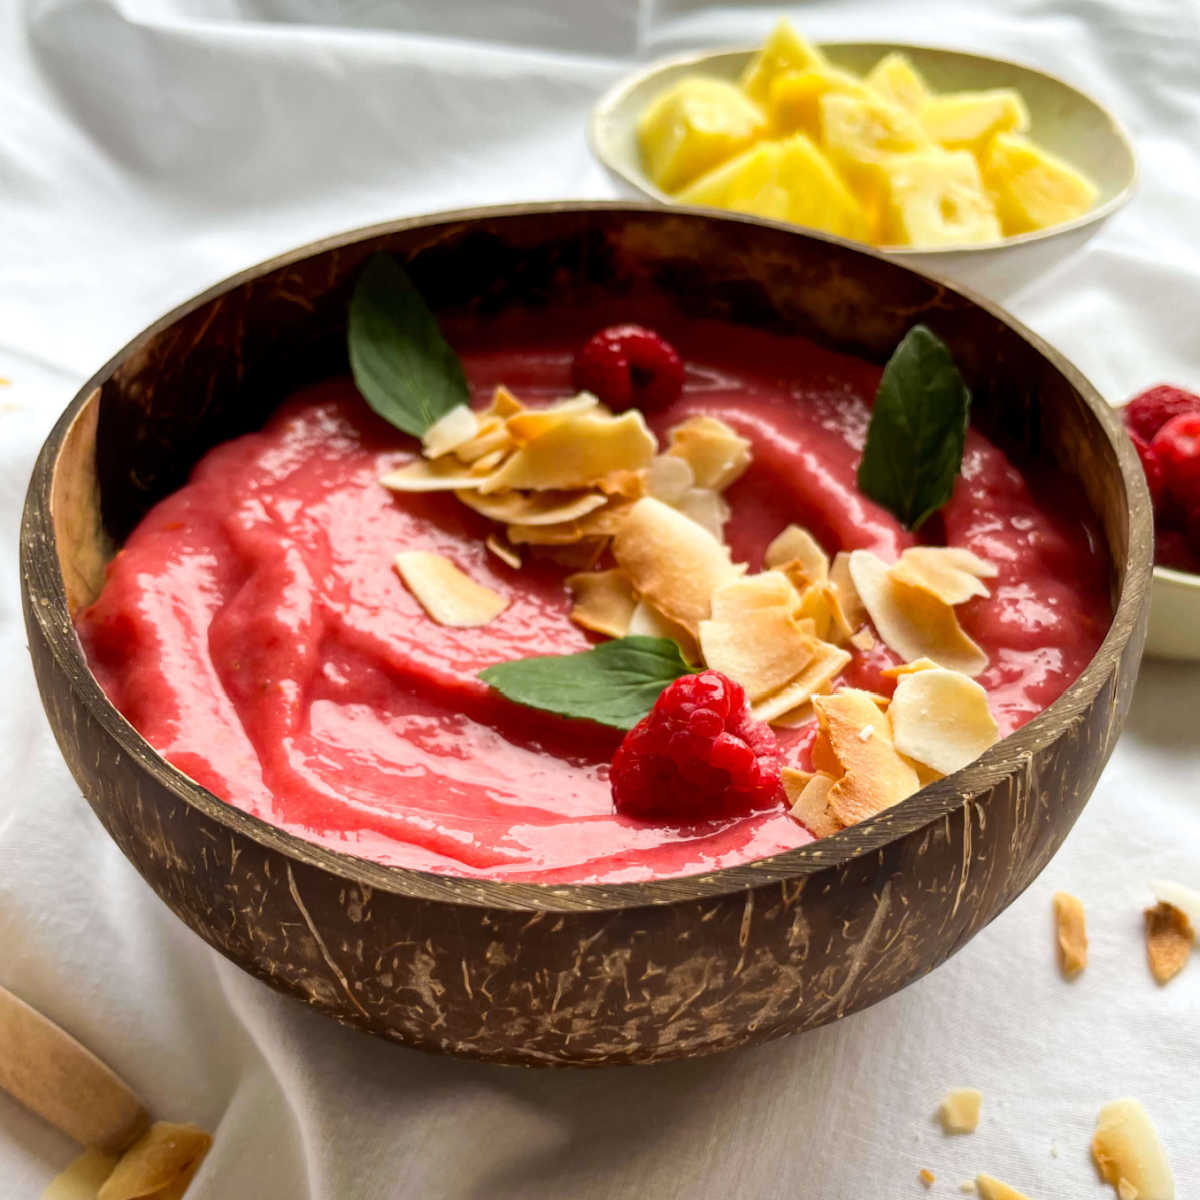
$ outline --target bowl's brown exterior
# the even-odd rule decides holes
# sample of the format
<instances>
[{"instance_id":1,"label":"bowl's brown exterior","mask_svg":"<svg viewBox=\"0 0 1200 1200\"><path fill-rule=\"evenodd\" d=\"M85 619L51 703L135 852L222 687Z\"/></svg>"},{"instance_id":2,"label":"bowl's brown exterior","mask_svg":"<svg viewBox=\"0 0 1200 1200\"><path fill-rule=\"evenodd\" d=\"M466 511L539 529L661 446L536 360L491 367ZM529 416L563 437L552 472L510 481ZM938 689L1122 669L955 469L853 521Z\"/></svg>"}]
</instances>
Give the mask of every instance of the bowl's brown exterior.
<instances>
[{"instance_id":1,"label":"bowl's brown exterior","mask_svg":"<svg viewBox=\"0 0 1200 1200\"><path fill-rule=\"evenodd\" d=\"M248 971L339 1021L412 1045L506 1064L646 1063L700 1054L814 1027L876 1002L939 965L1012 901L1043 868L1081 812L1118 735L1142 650L1151 555L1149 501L1132 451L1094 390L1051 349L989 305L851 245L760 222L621 205L533 205L397 222L333 239L243 273L164 318L115 357L78 395L47 440L32 477L21 535L24 608L39 690L67 763L105 828L158 894L195 932ZM359 263L377 249L401 255L436 309L491 311L514 303L552 307L617 295L666 295L683 311L803 334L881 360L916 319L947 339L976 393L976 419L999 436L1060 463L1097 512L1113 558L1114 623L1095 659L1054 705L971 766L860 826L799 850L709 875L638 884L551 887L450 878L380 866L313 846L226 805L164 762L109 704L87 667L71 619L97 592L108 556L151 502L177 486L207 447L255 424L290 387L343 367L347 292Z\"/></svg>"}]
</instances>

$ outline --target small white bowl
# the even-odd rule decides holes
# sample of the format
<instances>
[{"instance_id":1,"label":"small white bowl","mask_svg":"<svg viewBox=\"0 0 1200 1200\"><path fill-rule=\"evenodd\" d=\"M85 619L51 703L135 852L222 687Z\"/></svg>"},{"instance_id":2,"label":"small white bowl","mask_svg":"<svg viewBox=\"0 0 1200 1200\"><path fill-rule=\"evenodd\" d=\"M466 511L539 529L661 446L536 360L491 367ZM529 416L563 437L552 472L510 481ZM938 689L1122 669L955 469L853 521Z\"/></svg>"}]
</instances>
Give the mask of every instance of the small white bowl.
<instances>
[{"instance_id":1,"label":"small white bowl","mask_svg":"<svg viewBox=\"0 0 1200 1200\"><path fill-rule=\"evenodd\" d=\"M1013 86L1021 92L1031 115L1030 137L1075 165L1095 182L1100 192L1095 207L1077 219L1044 229L987 243L944 247L875 247L885 252L913 256L943 256L954 259L1036 242L1095 225L1121 207L1133 193L1137 172L1136 161L1128 135L1117 119L1098 102L1066 82L1034 68L996 58L941 48L893 43L823 43L820 49L834 65L863 75L886 53L899 50L907 55L936 92ZM594 105L589 126L589 140L594 154L609 170L641 192L661 202L679 206L679 201L658 189L644 173L636 137L636 121L648 102L679 78L692 73L737 80L758 48L744 47L674 57L654 62L618 82Z\"/></svg>"},{"instance_id":2,"label":"small white bowl","mask_svg":"<svg viewBox=\"0 0 1200 1200\"><path fill-rule=\"evenodd\" d=\"M1148 655L1181 660L1200 661L1200 576L1161 566L1155 566L1153 570L1148 634L1145 649Z\"/></svg>"}]
</instances>

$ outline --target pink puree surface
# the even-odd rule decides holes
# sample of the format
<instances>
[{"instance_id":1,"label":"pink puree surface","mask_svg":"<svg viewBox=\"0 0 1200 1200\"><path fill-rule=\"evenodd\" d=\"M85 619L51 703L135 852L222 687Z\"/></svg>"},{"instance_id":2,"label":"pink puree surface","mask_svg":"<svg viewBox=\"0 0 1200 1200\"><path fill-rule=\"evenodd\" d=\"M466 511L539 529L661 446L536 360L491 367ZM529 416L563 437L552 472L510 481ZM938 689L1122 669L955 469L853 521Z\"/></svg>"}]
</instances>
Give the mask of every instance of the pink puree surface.
<instances>
[{"instance_id":1,"label":"pink puree surface","mask_svg":"<svg viewBox=\"0 0 1200 1200\"><path fill-rule=\"evenodd\" d=\"M590 638L568 621L563 567L531 557L515 572L485 550L488 523L447 495L396 496L378 485L378 477L411 458L414 442L374 417L348 380L333 380L299 392L261 430L217 447L199 463L190 482L151 510L110 565L102 595L79 619L79 633L94 671L113 704L168 760L224 800L306 839L381 862L457 875L553 882L612 882L699 873L771 855L813 839L783 811L679 828L641 825L613 813L606 772L620 733L518 707L488 691L475 674L498 660L585 649ZM806 343L712 323L660 324L690 364L685 396L668 411L646 414L658 434L694 412L718 415L753 441L753 465L727 494L734 513L726 532L736 559L758 570L766 543L792 520L810 527L829 551L868 547L889 560L913 540L892 517L858 493L853 482L880 368ZM986 439L971 429L961 477L939 528L921 532L976 551L1000 569L991 594L959 609L964 626L992 657L981 679L1003 734L1012 731L1055 699L1090 659L1110 622L1106 561L1101 542L1062 479L1024 476ZM532 404L570 394L569 365L579 338L605 322L596 319L557 333L520 317L456 338L478 404L502 381ZM484 629L445 629L428 618L391 568L393 555L409 547L448 555L472 577L512 598L509 609ZM880 670L896 660L879 647L852 662L843 681L890 694ZM787 760L804 764L812 727L780 733Z\"/></svg>"}]
</instances>

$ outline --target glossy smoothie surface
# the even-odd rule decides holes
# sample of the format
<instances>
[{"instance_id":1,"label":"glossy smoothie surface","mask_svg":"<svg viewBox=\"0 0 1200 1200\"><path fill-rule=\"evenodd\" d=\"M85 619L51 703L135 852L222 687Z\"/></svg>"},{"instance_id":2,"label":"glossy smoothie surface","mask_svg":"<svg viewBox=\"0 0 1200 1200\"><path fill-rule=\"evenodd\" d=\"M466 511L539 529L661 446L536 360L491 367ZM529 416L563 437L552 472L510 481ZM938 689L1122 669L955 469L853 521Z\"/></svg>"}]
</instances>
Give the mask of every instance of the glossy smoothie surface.
<instances>
[{"instance_id":1,"label":"glossy smoothie surface","mask_svg":"<svg viewBox=\"0 0 1200 1200\"><path fill-rule=\"evenodd\" d=\"M224 800L311 841L385 863L458 875L544 882L614 882L699 873L764 857L812 840L784 810L686 827L638 824L613 813L606 771L621 733L516 706L486 689L476 672L499 660L586 649L590 637L567 620L566 567L527 553L516 571L485 549L491 524L447 494L397 495L378 485L379 476L413 458L415 442L372 415L349 379L335 379L298 392L260 430L217 447L200 462L188 484L152 508L111 564L103 593L77 622L93 670L116 707L168 760ZM657 322L689 363L685 394L667 410L645 414L664 445L666 429L697 412L718 416L753 442L752 467L726 494L734 514L725 531L735 559L759 570L765 545L790 521L808 526L829 552L865 547L890 560L915 540L888 513L858 493L853 481L881 368L806 342L709 322L670 323ZM991 656L981 682L1004 735L1055 700L1092 657L1109 625L1108 564L1098 532L1064 479L1018 471L1000 450L972 428L953 499L920 537L969 548L998 567L990 595L958 608L962 625ZM532 406L570 395L570 362L582 338L612 318L578 314L551 329L545 319L516 314L480 327L449 326L479 406L501 382ZM507 610L485 628L447 629L428 618L391 567L401 549L426 549L448 556L475 579L512 599ZM889 694L893 685L879 673L897 659L881 646L851 662L841 681ZM812 727L778 731L787 761L806 766Z\"/></svg>"}]
</instances>

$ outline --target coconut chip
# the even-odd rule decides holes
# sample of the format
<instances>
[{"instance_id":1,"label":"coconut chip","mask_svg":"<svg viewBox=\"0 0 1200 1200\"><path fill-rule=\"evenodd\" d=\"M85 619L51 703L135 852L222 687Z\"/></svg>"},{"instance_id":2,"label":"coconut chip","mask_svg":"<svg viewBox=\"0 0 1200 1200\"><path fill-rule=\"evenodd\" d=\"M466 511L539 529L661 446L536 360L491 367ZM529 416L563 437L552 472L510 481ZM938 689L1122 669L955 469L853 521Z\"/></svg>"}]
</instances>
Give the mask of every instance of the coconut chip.
<instances>
[{"instance_id":1,"label":"coconut chip","mask_svg":"<svg viewBox=\"0 0 1200 1200\"><path fill-rule=\"evenodd\" d=\"M824 582L829 576L829 559L825 552L809 531L795 524L790 524L769 543L764 554L764 563L769 567L781 567L785 564L798 564L808 583Z\"/></svg>"},{"instance_id":2,"label":"coconut chip","mask_svg":"<svg viewBox=\"0 0 1200 1200\"><path fill-rule=\"evenodd\" d=\"M1157 983L1163 986L1182 970L1190 955L1195 939L1195 932L1186 914L1171 903L1160 900L1154 907L1145 910L1145 923L1147 954L1151 971Z\"/></svg>"},{"instance_id":3,"label":"coconut chip","mask_svg":"<svg viewBox=\"0 0 1200 1200\"><path fill-rule=\"evenodd\" d=\"M420 459L390 472L379 479L379 483L390 490L405 493L417 493L452 490L457 491L481 488L490 476L475 473L468 467L452 456L432 462Z\"/></svg>"},{"instance_id":4,"label":"coconut chip","mask_svg":"<svg viewBox=\"0 0 1200 1200\"><path fill-rule=\"evenodd\" d=\"M573 415L596 410L600 407L597 397L586 391L543 408L533 409L524 408L508 417L505 423L505 428L515 444L524 445L541 436ZM603 413L609 414L606 408Z\"/></svg>"},{"instance_id":5,"label":"coconut chip","mask_svg":"<svg viewBox=\"0 0 1200 1200\"><path fill-rule=\"evenodd\" d=\"M732 565L728 548L700 526L662 502L649 497L635 501L614 537L613 552L618 564L624 569L636 590L660 612L696 636L701 622L709 617L713 591L739 576L745 567Z\"/></svg>"},{"instance_id":6,"label":"coconut chip","mask_svg":"<svg viewBox=\"0 0 1200 1200\"><path fill-rule=\"evenodd\" d=\"M784 788L790 807L790 815L806 827L815 837L822 838L830 836L844 828L829 808L828 800L834 781L830 776L818 773L812 774L784 767L781 773Z\"/></svg>"},{"instance_id":7,"label":"coconut chip","mask_svg":"<svg viewBox=\"0 0 1200 1200\"><path fill-rule=\"evenodd\" d=\"M394 565L407 587L432 619L442 625L456 627L476 627L486 625L509 606L509 599L474 581L447 558L431 552L409 551L395 555Z\"/></svg>"},{"instance_id":8,"label":"coconut chip","mask_svg":"<svg viewBox=\"0 0 1200 1200\"><path fill-rule=\"evenodd\" d=\"M474 438L479 431L479 418L465 403L450 410L426 429L422 437L423 452L426 457L433 459L449 453Z\"/></svg>"},{"instance_id":9,"label":"coconut chip","mask_svg":"<svg viewBox=\"0 0 1200 1200\"><path fill-rule=\"evenodd\" d=\"M836 594L848 625L856 630L862 627L867 618L866 611L850 573L850 555L846 552L839 552L834 556L829 568L828 582ZM870 644L874 644L873 637Z\"/></svg>"},{"instance_id":10,"label":"coconut chip","mask_svg":"<svg viewBox=\"0 0 1200 1200\"><path fill-rule=\"evenodd\" d=\"M906 673L899 679L888 711L895 745L900 753L940 775L949 775L971 762L998 740L998 727L988 708L987 694L980 685L960 672L936 668Z\"/></svg>"},{"instance_id":11,"label":"coconut chip","mask_svg":"<svg viewBox=\"0 0 1200 1200\"><path fill-rule=\"evenodd\" d=\"M1052 899L1056 923L1056 931L1060 968L1066 977L1071 978L1080 973L1087 965L1088 944L1084 909L1081 901L1073 895L1063 892L1057 892Z\"/></svg>"},{"instance_id":12,"label":"coconut chip","mask_svg":"<svg viewBox=\"0 0 1200 1200\"><path fill-rule=\"evenodd\" d=\"M558 490L590 486L615 471L636 470L648 466L656 450L656 442L639 411L629 410L617 417L597 412L575 413L558 420L544 431L516 449L496 472L485 480L482 490L492 492L510 489Z\"/></svg>"},{"instance_id":13,"label":"coconut chip","mask_svg":"<svg viewBox=\"0 0 1200 1200\"><path fill-rule=\"evenodd\" d=\"M837 778L829 794L829 808L843 825L854 824L897 803L918 790L920 785L916 771L898 755L892 742L889 722L881 707L870 694L856 689L842 689L830 696L814 696L813 703L821 733L813 749L814 765ZM867 727L872 731L866 738L860 736ZM828 770L832 761L837 770Z\"/></svg>"},{"instance_id":14,"label":"coconut chip","mask_svg":"<svg viewBox=\"0 0 1200 1200\"><path fill-rule=\"evenodd\" d=\"M940 1103L937 1114L946 1134L965 1134L974 1132L978 1125L982 1101L982 1095L978 1090L969 1088L958 1088L950 1090Z\"/></svg>"},{"instance_id":15,"label":"coconut chip","mask_svg":"<svg viewBox=\"0 0 1200 1200\"><path fill-rule=\"evenodd\" d=\"M578 573L567 577L563 582L575 601L570 613L571 619L585 628L615 638L624 637L629 631L630 620L638 601L629 580L620 570L611 569L603 571Z\"/></svg>"},{"instance_id":16,"label":"coconut chip","mask_svg":"<svg viewBox=\"0 0 1200 1200\"><path fill-rule=\"evenodd\" d=\"M553 524L512 524L508 526L508 539L515 544L527 543L541 545L566 546L588 539L609 537L616 533L628 516L632 506L630 500L614 499L579 518Z\"/></svg>"},{"instance_id":17,"label":"coconut chip","mask_svg":"<svg viewBox=\"0 0 1200 1200\"><path fill-rule=\"evenodd\" d=\"M987 654L962 630L953 608L928 591L896 580L885 563L870 551L856 550L850 554L849 571L855 587L879 635L892 650L905 660L928 657L943 667L971 676L980 674L988 664Z\"/></svg>"},{"instance_id":18,"label":"coconut chip","mask_svg":"<svg viewBox=\"0 0 1200 1200\"><path fill-rule=\"evenodd\" d=\"M626 636L638 635L665 638L675 641L679 647L682 655L689 662L700 662L699 646L694 636L680 625L672 621L643 598L638 601L631 616Z\"/></svg>"},{"instance_id":19,"label":"coconut chip","mask_svg":"<svg viewBox=\"0 0 1200 1200\"><path fill-rule=\"evenodd\" d=\"M828 583L811 583L803 590L798 611L799 615L813 620L817 636L826 641L841 645L852 638L854 632L844 614L836 593ZM789 570L797 559L781 568L795 584L795 577Z\"/></svg>"},{"instance_id":20,"label":"coconut chip","mask_svg":"<svg viewBox=\"0 0 1200 1200\"><path fill-rule=\"evenodd\" d=\"M511 491L489 494L467 491L456 492L457 498L464 504L489 519L499 523L529 526L542 526L557 525L574 521L604 506L608 499L597 491L549 491L526 493Z\"/></svg>"},{"instance_id":21,"label":"coconut chip","mask_svg":"<svg viewBox=\"0 0 1200 1200\"><path fill-rule=\"evenodd\" d=\"M850 661L851 656L848 652L818 639L812 658L796 678L752 706L752 714L756 719L769 723L794 725L812 717L810 700L813 696L826 690L834 679Z\"/></svg>"},{"instance_id":22,"label":"coconut chip","mask_svg":"<svg viewBox=\"0 0 1200 1200\"><path fill-rule=\"evenodd\" d=\"M1134 1196L1139 1200L1174 1200L1175 1193L1173 1177L1165 1152L1156 1130L1145 1108L1136 1099L1122 1099L1105 1105L1099 1113L1091 1147L1094 1160L1102 1177L1116 1188L1120 1197Z\"/></svg>"},{"instance_id":23,"label":"coconut chip","mask_svg":"<svg viewBox=\"0 0 1200 1200\"><path fill-rule=\"evenodd\" d=\"M928 1188L932 1187L936 1180L934 1173L927 1168L923 1168L919 1173L919 1178L924 1185Z\"/></svg>"},{"instance_id":24,"label":"coconut chip","mask_svg":"<svg viewBox=\"0 0 1200 1200\"><path fill-rule=\"evenodd\" d=\"M922 657L913 661L885 668L880 672L883 676L894 680L898 680L903 677L920 671L939 669L938 664L926 657Z\"/></svg>"},{"instance_id":25,"label":"coconut chip","mask_svg":"<svg viewBox=\"0 0 1200 1200\"><path fill-rule=\"evenodd\" d=\"M682 458L664 453L653 459L646 473L646 494L673 506L690 490L695 486L695 480L690 465Z\"/></svg>"},{"instance_id":26,"label":"coconut chip","mask_svg":"<svg viewBox=\"0 0 1200 1200\"><path fill-rule=\"evenodd\" d=\"M522 564L521 558L517 551L494 535L489 535L485 540L486 548L512 569L519 570Z\"/></svg>"},{"instance_id":27,"label":"coconut chip","mask_svg":"<svg viewBox=\"0 0 1200 1200\"><path fill-rule=\"evenodd\" d=\"M731 514L730 508L724 497L715 491L705 488L694 487L685 492L674 505L676 509L708 531L717 541L724 541L724 527Z\"/></svg>"},{"instance_id":28,"label":"coconut chip","mask_svg":"<svg viewBox=\"0 0 1200 1200\"><path fill-rule=\"evenodd\" d=\"M966 549L954 547L919 546L906 549L891 570L893 578L900 582L922 589L949 605L956 605L976 596L986 597L990 595L988 588L980 581L984 578L994 578L998 572L995 566Z\"/></svg>"},{"instance_id":29,"label":"coconut chip","mask_svg":"<svg viewBox=\"0 0 1200 1200\"><path fill-rule=\"evenodd\" d=\"M986 1174L979 1174L976 1178L976 1187L983 1200L1030 1200L1030 1198L1009 1185Z\"/></svg>"},{"instance_id":30,"label":"coconut chip","mask_svg":"<svg viewBox=\"0 0 1200 1200\"><path fill-rule=\"evenodd\" d=\"M1168 903L1183 912L1194 930L1200 929L1200 892L1177 883L1164 880L1151 881L1150 888L1157 901Z\"/></svg>"},{"instance_id":31,"label":"coconut chip","mask_svg":"<svg viewBox=\"0 0 1200 1200\"><path fill-rule=\"evenodd\" d=\"M750 442L739 435L723 421L710 416L694 416L669 430L669 447L667 454L684 459L691 468L696 486L721 492L745 472L750 462Z\"/></svg>"}]
</instances>

